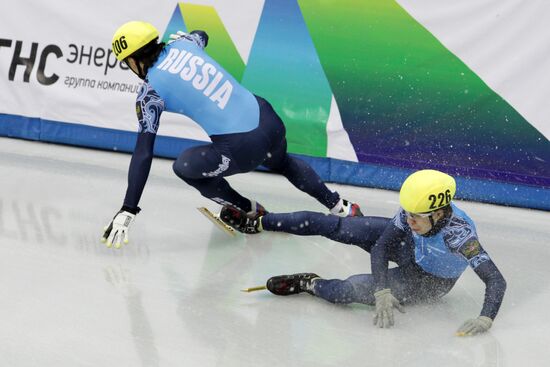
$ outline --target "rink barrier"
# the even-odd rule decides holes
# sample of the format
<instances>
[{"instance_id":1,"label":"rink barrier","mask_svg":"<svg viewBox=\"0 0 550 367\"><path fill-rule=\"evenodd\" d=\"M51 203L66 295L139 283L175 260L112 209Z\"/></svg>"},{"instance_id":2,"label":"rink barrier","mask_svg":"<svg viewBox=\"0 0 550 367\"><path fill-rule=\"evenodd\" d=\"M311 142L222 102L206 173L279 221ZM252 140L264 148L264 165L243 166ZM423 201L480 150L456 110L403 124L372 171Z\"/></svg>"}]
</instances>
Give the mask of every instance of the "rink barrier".
<instances>
[{"instance_id":1,"label":"rink barrier","mask_svg":"<svg viewBox=\"0 0 550 367\"><path fill-rule=\"evenodd\" d=\"M131 153L134 149L136 138L136 133L127 131L89 126L7 114L0 114L0 136L55 143ZM394 190L398 191L405 178L415 170L387 166L352 162L328 158L322 158L293 154L309 163L324 181L335 183ZM455 176L459 192L456 197L460 199L504 205L545 210L550 210L550 188L538 187L527 185L512 184L493 180L483 180ZM164 136L157 136L154 151L155 156L175 159L182 150L205 143L200 141ZM260 170L268 171L264 167Z\"/></svg>"}]
</instances>

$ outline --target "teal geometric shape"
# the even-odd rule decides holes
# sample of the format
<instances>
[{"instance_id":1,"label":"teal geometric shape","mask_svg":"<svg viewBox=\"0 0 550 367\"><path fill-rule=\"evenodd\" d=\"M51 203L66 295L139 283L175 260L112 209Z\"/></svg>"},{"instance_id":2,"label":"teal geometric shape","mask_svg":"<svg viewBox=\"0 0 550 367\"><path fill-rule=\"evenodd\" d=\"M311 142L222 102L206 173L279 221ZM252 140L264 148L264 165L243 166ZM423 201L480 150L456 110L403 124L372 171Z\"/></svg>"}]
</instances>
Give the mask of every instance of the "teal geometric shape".
<instances>
[{"instance_id":1,"label":"teal geometric shape","mask_svg":"<svg viewBox=\"0 0 550 367\"><path fill-rule=\"evenodd\" d=\"M266 0L264 6L243 79L243 84L255 93L265 97L270 101L285 122L290 152L326 157L327 143L326 126L331 107L332 92L301 12L296 0Z\"/></svg>"}]
</instances>

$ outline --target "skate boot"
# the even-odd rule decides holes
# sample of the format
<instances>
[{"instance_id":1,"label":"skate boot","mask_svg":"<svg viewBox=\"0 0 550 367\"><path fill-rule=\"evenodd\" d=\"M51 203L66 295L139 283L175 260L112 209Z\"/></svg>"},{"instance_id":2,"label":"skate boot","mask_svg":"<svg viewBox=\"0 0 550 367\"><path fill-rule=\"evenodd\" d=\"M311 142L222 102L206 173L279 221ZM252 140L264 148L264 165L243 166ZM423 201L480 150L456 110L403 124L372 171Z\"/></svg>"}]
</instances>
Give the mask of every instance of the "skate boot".
<instances>
[{"instance_id":1,"label":"skate boot","mask_svg":"<svg viewBox=\"0 0 550 367\"><path fill-rule=\"evenodd\" d=\"M313 280L321 278L317 274L311 273L297 273L299 274L274 276L269 279L266 284L267 289L272 293L276 295L284 296L306 292L313 295Z\"/></svg>"},{"instance_id":2,"label":"skate boot","mask_svg":"<svg viewBox=\"0 0 550 367\"><path fill-rule=\"evenodd\" d=\"M253 200L250 200L251 204L251 211L247 212L246 216L251 219L255 219L268 213L268 211L259 203Z\"/></svg>"},{"instance_id":3,"label":"skate boot","mask_svg":"<svg viewBox=\"0 0 550 367\"><path fill-rule=\"evenodd\" d=\"M330 210L331 214L343 217L351 216L349 217L357 216L362 217L363 215L358 204L348 201L344 199L340 199L338 203Z\"/></svg>"},{"instance_id":4,"label":"skate boot","mask_svg":"<svg viewBox=\"0 0 550 367\"><path fill-rule=\"evenodd\" d=\"M230 226L241 233L252 234L258 233L262 231L261 225L261 221L259 216L254 219L249 218L246 212L229 205L224 205L219 215L220 219L226 224Z\"/></svg>"}]
</instances>

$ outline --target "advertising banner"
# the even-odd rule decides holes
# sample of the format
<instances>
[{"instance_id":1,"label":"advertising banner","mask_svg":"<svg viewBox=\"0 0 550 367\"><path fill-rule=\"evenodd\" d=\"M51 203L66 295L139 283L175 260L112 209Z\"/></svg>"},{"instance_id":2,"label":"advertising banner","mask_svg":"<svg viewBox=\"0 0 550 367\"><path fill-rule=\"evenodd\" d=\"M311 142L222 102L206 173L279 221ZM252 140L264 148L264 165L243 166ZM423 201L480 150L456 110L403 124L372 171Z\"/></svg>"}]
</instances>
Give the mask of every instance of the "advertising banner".
<instances>
[{"instance_id":1,"label":"advertising banner","mask_svg":"<svg viewBox=\"0 0 550 367\"><path fill-rule=\"evenodd\" d=\"M138 126L133 104L141 81L124 64L117 61L110 49L111 37L119 25L131 20L146 20L158 28L165 43L172 32L202 29L211 37L206 51L252 92L269 100L285 122L290 152L301 155L315 167L324 179L341 183L398 189L405 176L415 169L434 168L456 175L461 185L460 197L497 203L550 209L550 104L545 102L550 92L550 63L546 20L550 15L550 6L546 1L492 0L466 0L459 3L449 0L245 0L205 0L141 2L129 1L69 1L43 2L26 0L14 3L2 11L0 26L0 135L127 151L132 151ZM184 115L163 113L155 152L160 156L175 157L186 147L209 139L205 132Z\"/></svg>"}]
</instances>

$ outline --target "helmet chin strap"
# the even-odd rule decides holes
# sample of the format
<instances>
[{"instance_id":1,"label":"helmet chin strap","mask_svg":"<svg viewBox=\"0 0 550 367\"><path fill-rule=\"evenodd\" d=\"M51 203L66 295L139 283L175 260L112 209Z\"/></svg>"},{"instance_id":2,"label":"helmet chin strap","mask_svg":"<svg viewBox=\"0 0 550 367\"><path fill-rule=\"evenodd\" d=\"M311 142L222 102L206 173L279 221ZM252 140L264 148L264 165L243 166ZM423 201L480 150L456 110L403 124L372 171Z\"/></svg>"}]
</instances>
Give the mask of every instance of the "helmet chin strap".
<instances>
[{"instance_id":1,"label":"helmet chin strap","mask_svg":"<svg viewBox=\"0 0 550 367\"><path fill-rule=\"evenodd\" d=\"M433 215L433 214L428 217L432 226L431 229L421 236L425 237L429 237L434 235L438 233L442 228L446 226L448 222L451 215L452 211L445 211L441 217L436 221L434 220Z\"/></svg>"},{"instance_id":2,"label":"helmet chin strap","mask_svg":"<svg viewBox=\"0 0 550 367\"><path fill-rule=\"evenodd\" d=\"M429 237L435 235L441 229L440 226L435 226L440 222L439 219L437 223L436 223L433 218L433 215L431 215L428 217L431 224L431 229L425 233L420 236L427 237Z\"/></svg>"}]
</instances>

